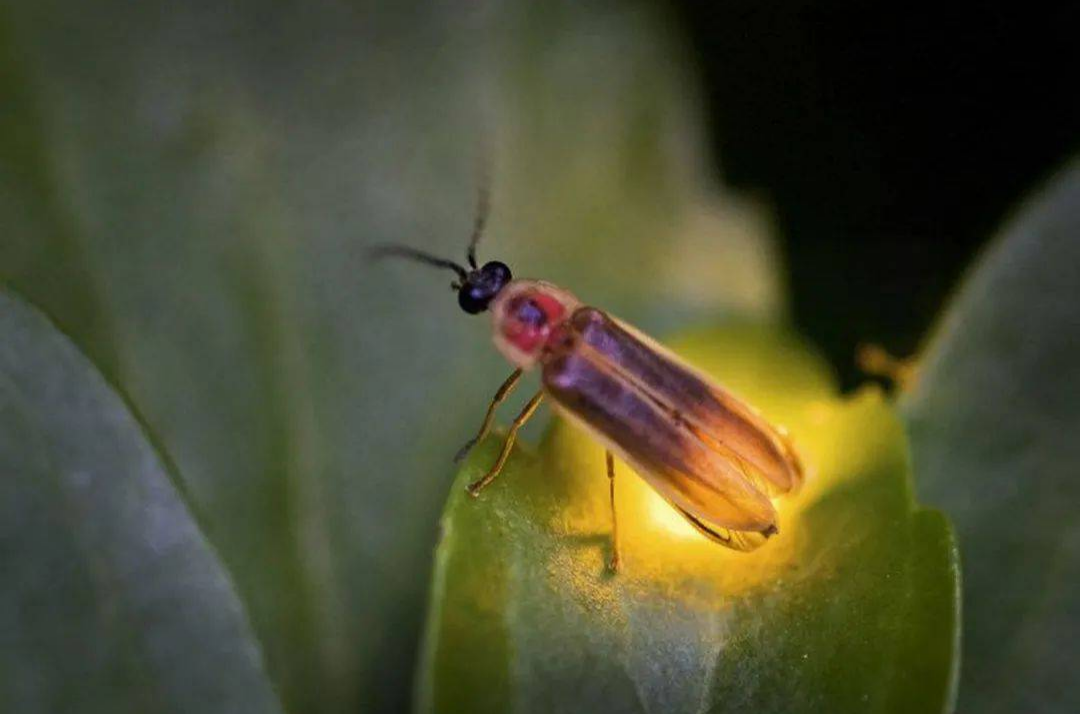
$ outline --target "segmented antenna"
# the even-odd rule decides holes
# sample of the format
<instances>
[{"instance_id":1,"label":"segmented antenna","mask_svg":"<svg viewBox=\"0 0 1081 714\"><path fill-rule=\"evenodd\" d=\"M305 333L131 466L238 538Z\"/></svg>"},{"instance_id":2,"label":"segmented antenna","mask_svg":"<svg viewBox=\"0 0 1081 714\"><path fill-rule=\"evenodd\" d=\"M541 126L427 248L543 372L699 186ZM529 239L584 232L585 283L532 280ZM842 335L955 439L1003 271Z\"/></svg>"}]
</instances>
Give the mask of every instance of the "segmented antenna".
<instances>
[{"instance_id":1,"label":"segmented antenna","mask_svg":"<svg viewBox=\"0 0 1081 714\"><path fill-rule=\"evenodd\" d=\"M442 258L405 245L390 244L373 247L369 251L369 256L376 260L388 257L395 257L409 259L435 267L453 270L462 282L467 279L469 272L465 267L451 260Z\"/></svg>"},{"instance_id":2,"label":"segmented antenna","mask_svg":"<svg viewBox=\"0 0 1081 714\"><path fill-rule=\"evenodd\" d=\"M476 249L486 227L490 211L490 203L491 155L487 142L484 142L478 151L478 185L476 206L473 227L467 250L467 261L473 272L478 269ZM466 282L470 274L470 270L454 261L442 258L406 245L396 244L387 244L371 248L368 253L371 258L376 260L388 257L396 257L409 259L436 267L453 270L457 274L461 284ZM452 286L456 289L461 286L456 284Z\"/></svg>"},{"instance_id":3,"label":"segmented antenna","mask_svg":"<svg viewBox=\"0 0 1081 714\"><path fill-rule=\"evenodd\" d=\"M467 251L467 259L470 266L475 270L478 266L476 255L476 248L484 233L490 212L491 184L491 151L487 141L483 141L478 151L477 171L478 177L478 187L473 229Z\"/></svg>"}]
</instances>

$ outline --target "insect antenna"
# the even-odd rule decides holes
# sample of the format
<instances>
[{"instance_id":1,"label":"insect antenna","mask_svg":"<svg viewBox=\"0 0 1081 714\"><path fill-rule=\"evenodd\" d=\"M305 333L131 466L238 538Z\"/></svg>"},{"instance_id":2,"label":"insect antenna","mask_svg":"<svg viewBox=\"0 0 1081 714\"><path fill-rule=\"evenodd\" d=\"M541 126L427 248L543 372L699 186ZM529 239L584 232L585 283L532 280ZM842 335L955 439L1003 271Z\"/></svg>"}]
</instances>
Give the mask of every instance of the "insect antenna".
<instances>
[{"instance_id":1,"label":"insect antenna","mask_svg":"<svg viewBox=\"0 0 1081 714\"><path fill-rule=\"evenodd\" d=\"M490 212L491 184L491 161L490 152L486 145L480 149L478 163L478 186L473 228L467 250L467 259L470 266L475 270L478 266L476 255L476 248L484 233Z\"/></svg>"},{"instance_id":2,"label":"insect antenna","mask_svg":"<svg viewBox=\"0 0 1081 714\"><path fill-rule=\"evenodd\" d=\"M435 267L453 270L457 275L460 281L465 282L468 277L469 271L463 266L454 261L442 258L405 245L389 244L373 247L368 252L369 256L374 260L392 257L408 259Z\"/></svg>"},{"instance_id":3,"label":"insect antenna","mask_svg":"<svg viewBox=\"0 0 1081 714\"><path fill-rule=\"evenodd\" d=\"M478 166L478 187L473 227L467 249L468 268L452 260L442 258L406 245L390 244L376 246L368 250L369 257L374 260L390 257L404 258L436 267L453 270L458 276L459 281L451 285L453 289L458 289L467 282L471 271L477 271L479 267L476 256L476 248L484 233L490 212L491 195L490 186L490 153L485 145L479 153Z\"/></svg>"}]
</instances>

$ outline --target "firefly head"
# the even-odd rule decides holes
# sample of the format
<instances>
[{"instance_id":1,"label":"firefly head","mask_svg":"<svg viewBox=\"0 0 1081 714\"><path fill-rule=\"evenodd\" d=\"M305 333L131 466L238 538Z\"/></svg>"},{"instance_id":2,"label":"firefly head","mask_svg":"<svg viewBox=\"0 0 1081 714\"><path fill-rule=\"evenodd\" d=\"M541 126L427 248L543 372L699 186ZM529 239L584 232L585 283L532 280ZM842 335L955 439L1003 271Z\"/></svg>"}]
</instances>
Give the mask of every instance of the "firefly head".
<instances>
[{"instance_id":1,"label":"firefly head","mask_svg":"<svg viewBox=\"0 0 1081 714\"><path fill-rule=\"evenodd\" d=\"M459 307L468 314L478 314L487 310L491 302L512 280L511 272L507 265L498 261L490 261L478 267L476 249L486 226L489 209L488 188L486 178L480 186L473 229L466 253L468 267L453 260L442 258L408 246L392 244L375 247L368 252L373 258L394 257L404 258L439 268L448 269L457 274L457 279L451 286L457 293Z\"/></svg>"},{"instance_id":2,"label":"firefly head","mask_svg":"<svg viewBox=\"0 0 1081 714\"><path fill-rule=\"evenodd\" d=\"M480 267L469 272L458 288L458 303L462 310L470 314L476 314L486 311L490 303L507 284L511 281L512 277L509 267L500 261L490 261Z\"/></svg>"},{"instance_id":3,"label":"firefly head","mask_svg":"<svg viewBox=\"0 0 1081 714\"><path fill-rule=\"evenodd\" d=\"M393 245L377 246L369 253L373 258L394 257L403 258L453 271L458 277L451 287L457 292L459 307L468 314L476 314L486 311L491 302L512 279L511 271L507 265L498 261L491 261L478 268L471 255L468 268L454 261L441 258L407 246Z\"/></svg>"}]
</instances>

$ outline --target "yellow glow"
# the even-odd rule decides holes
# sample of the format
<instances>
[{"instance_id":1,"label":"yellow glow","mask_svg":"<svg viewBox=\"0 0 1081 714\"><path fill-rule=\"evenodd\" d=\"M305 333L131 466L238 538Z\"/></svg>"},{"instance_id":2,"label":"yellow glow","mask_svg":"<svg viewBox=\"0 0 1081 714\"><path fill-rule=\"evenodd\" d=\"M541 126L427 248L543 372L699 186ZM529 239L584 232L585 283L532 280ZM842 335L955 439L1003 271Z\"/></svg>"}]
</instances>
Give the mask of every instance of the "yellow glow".
<instances>
[{"instance_id":1,"label":"yellow glow","mask_svg":"<svg viewBox=\"0 0 1081 714\"><path fill-rule=\"evenodd\" d=\"M645 491L644 496L646 503L646 512L653 528L665 531L681 538L692 539L699 539L704 537L689 524L687 520L658 495L650 491Z\"/></svg>"},{"instance_id":2,"label":"yellow glow","mask_svg":"<svg viewBox=\"0 0 1081 714\"><path fill-rule=\"evenodd\" d=\"M734 593L774 579L793 558L798 545L797 526L799 496L775 500L783 531L751 554L731 550L706 538L626 464L616 461L616 498L624 581L676 584L682 582L710 580L717 591ZM566 542L589 544L558 553L559 563L552 564L551 572L567 577L571 570L577 574L569 579L580 585L591 598L604 596L595 590L597 572L603 572L611 526L603 448L585 432L567 422L556 423L544 452L549 460L541 470L566 479L550 526L567 537Z\"/></svg>"},{"instance_id":3,"label":"yellow glow","mask_svg":"<svg viewBox=\"0 0 1081 714\"><path fill-rule=\"evenodd\" d=\"M814 530L823 525L809 525L803 517L829 492L866 466L860 462L876 459L876 438L889 438L886 432L867 438L867 443L851 443L851 435L868 427L867 420L883 413L880 394L865 392L850 401L834 397L829 381L779 381L758 362L724 351L726 368L740 367L739 375L726 381L771 421L786 428L804 462L807 478L801 492L773 499L778 512L780 532L755 551L747 553L731 550L704 537L627 465L617 460L615 483L623 568L618 580L622 587L674 588L681 593L710 598L778 587L801 572L800 564L812 559L817 567L824 567L820 544L812 544ZM611 522L603 446L586 430L560 419L548 434L539 466L545 480L545 494L552 496L549 526L565 546L551 551L548 571L557 579L568 583L598 607L612 596L598 579L608 557ZM829 530L859 527L859 520L828 524ZM721 375L721 370L699 363L706 371Z\"/></svg>"},{"instance_id":4,"label":"yellow glow","mask_svg":"<svg viewBox=\"0 0 1081 714\"><path fill-rule=\"evenodd\" d=\"M557 417L538 449L516 448L506 470L476 503L464 493L464 485L481 476L497 456L499 439L489 439L459 478L438 552L429 632L435 632L430 658L459 666L462 645L477 647L463 667L447 671L471 676L491 670L467 666L490 655L499 668L524 635L532 643L536 627L573 627L589 651L617 651L629 674L656 671L658 657L679 658L674 687L709 680L717 662L725 666L745 656L756 657L777 632L782 642L846 617L859 626L894 574L905 575L918 524L909 519L912 503L903 481L908 459L902 425L879 391L867 390L842 399L827 369L784 340L758 340L739 332L701 336L699 354L714 357L696 362L776 425L785 427L805 465L806 479L799 493L774 499L780 532L752 553L732 551L700 534L624 462L616 461L615 485L622 563L619 575L608 573L612 527L604 446L589 430ZM717 670L722 680L747 673Z\"/></svg>"}]
</instances>

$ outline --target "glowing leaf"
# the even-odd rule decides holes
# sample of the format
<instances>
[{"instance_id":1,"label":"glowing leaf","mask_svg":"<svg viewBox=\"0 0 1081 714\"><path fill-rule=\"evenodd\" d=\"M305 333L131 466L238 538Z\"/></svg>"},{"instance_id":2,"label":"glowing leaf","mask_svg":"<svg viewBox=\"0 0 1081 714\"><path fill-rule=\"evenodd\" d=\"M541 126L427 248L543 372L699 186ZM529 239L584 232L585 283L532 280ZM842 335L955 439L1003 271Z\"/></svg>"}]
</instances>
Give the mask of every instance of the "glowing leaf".
<instances>
[{"instance_id":1,"label":"glowing leaf","mask_svg":"<svg viewBox=\"0 0 1081 714\"><path fill-rule=\"evenodd\" d=\"M847 400L840 399L822 365L794 341L763 332L734 330L697 333L677 343L676 348L790 430L808 465L811 477L799 496L779 502L782 532L760 550L746 555L721 548L695 533L624 466L617 471L624 571L613 578L603 569L610 545L603 449L572 427L556 421L536 452L519 450L496 482L474 502L461 490L493 460L498 443L492 438L462 468L446 509L436 564L419 692L422 711L897 711L945 711L952 703L957 635L957 558L950 527L942 514L916 507L912 500L906 442L899 421L877 390L865 390Z\"/></svg>"}]
</instances>

